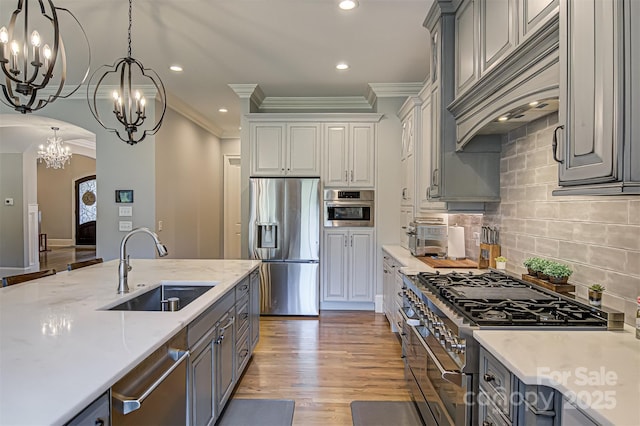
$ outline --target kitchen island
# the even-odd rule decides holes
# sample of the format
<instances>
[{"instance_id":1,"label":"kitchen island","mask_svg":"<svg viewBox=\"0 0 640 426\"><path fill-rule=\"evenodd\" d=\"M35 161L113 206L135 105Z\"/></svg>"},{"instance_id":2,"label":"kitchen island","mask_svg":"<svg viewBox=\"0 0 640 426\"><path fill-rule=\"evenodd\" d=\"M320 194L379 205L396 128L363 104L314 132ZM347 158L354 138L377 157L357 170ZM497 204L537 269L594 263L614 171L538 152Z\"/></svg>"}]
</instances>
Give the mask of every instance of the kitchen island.
<instances>
[{"instance_id":1,"label":"kitchen island","mask_svg":"<svg viewBox=\"0 0 640 426\"><path fill-rule=\"evenodd\" d=\"M640 340L635 338L635 330L627 325L623 331L582 331L478 330L473 333L477 341L520 380L529 385L544 385L558 390L568 402L577 408L596 424L604 425L633 426L640 425ZM580 425L587 426L589 420L583 419Z\"/></svg>"},{"instance_id":2,"label":"kitchen island","mask_svg":"<svg viewBox=\"0 0 640 426\"><path fill-rule=\"evenodd\" d=\"M128 280L131 293L120 295L116 293L118 282L118 261L116 260L0 289L0 425L37 425L65 423L113 385L135 366L227 293L259 266L260 261L244 260L224 260L132 259ZM178 312L110 311L106 309L167 281L182 281L215 282L216 286Z\"/></svg>"}]
</instances>

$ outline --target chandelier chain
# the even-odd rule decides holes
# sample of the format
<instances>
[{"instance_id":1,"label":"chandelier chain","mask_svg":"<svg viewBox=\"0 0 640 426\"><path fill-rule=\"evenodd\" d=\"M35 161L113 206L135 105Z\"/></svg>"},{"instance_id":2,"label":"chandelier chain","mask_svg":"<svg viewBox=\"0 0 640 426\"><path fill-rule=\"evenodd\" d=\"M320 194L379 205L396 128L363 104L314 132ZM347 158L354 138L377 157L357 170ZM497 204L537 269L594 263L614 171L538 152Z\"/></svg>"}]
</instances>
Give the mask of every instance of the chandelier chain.
<instances>
[{"instance_id":1,"label":"chandelier chain","mask_svg":"<svg viewBox=\"0 0 640 426\"><path fill-rule=\"evenodd\" d=\"M132 0L129 0L129 4L128 15L129 19L128 24L128 57L132 57L131 41L132 25Z\"/></svg>"}]
</instances>

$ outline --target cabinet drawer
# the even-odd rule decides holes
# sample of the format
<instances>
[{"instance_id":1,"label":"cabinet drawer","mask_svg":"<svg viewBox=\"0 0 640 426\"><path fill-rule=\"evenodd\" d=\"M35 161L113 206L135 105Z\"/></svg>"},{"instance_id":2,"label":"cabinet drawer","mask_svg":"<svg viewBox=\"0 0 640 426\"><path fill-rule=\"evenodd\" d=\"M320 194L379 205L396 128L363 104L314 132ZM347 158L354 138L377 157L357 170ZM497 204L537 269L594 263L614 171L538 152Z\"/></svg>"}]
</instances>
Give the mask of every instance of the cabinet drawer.
<instances>
[{"instance_id":1,"label":"cabinet drawer","mask_svg":"<svg viewBox=\"0 0 640 426\"><path fill-rule=\"evenodd\" d=\"M188 326L188 347L193 348L199 340L207 334L207 333L226 312L234 306L235 302L235 293L231 291L225 295L212 306L203 313Z\"/></svg>"},{"instance_id":2,"label":"cabinet drawer","mask_svg":"<svg viewBox=\"0 0 640 426\"><path fill-rule=\"evenodd\" d=\"M247 297L236 305L236 319L237 329L236 336L240 336L248 329L249 323L249 312L248 297Z\"/></svg>"},{"instance_id":3,"label":"cabinet drawer","mask_svg":"<svg viewBox=\"0 0 640 426\"><path fill-rule=\"evenodd\" d=\"M479 418L478 425L505 426L510 426L513 424L506 420L499 409L494 405L490 397L486 393L481 390L479 396Z\"/></svg>"},{"instance_id":4,"label":"cabinet drawer","mask_svg":"<svg viewBox=\"0 0 640 426\"><path fill-rule=\"evenodd\" d=\"M107 392L99 397L80 413L64 426L69 426L98 425L102 420L102 424L109 425L110 423L109 394Z\"/></svg>"},{"instance_id":5,"label":"cabinet drawer","mask_svg":"<svg viewBox=\"0 0 640 426\"><path fill-rule=\"evenodd\" d=\"M248 297L249 293L249 277L244 278L239 284L237 284L235 288L236 294L236 300L239 300L245 297Z\"/></svg>"},{"instance_id":6,"label":"cabinet drawer","mask_svg":"<svg viewBox=\"0 0 640 426\"><path fill-rule=\"evenodd\" d=\"M483 348L481 348L480 355L480 369L479 373L480 389L484 391L491 401L495 402L496 405L509 420L513 420L512 405L511 407L512 383L513 377L509 370Z\"/></svg>"},{"instance_id":7,"label":"cabinet drawer","mask_svg":"<svg viewBox=\"0 0 640 426\"><path fill-rule=\"evenodd\" d=\"M249 334L246 330L237 341L236 346L236 358L237 374L238 380L250 358L250 347Z\"/></svg>"}]
</instances>

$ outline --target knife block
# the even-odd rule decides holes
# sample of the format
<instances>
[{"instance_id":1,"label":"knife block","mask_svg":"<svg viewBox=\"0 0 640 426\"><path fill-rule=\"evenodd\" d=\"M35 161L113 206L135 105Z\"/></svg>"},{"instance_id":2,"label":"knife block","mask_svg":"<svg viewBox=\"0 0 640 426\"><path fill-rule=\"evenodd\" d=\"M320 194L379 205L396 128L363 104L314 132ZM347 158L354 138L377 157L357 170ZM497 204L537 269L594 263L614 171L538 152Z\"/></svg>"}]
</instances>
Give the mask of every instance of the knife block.
<instances>
[{"instance_id":1,"label":"knife block","mask_svg":"<svg viewBox=\"0 0 640 426\"><path fill-rule=\"evenodd\" d=\"M490 244L480 243L480 252L478 260L478 268L481 269L492 268L496 268L495 258L501 255L501 250L500 245L496 244Z\"/></svg>"}]
</instances>

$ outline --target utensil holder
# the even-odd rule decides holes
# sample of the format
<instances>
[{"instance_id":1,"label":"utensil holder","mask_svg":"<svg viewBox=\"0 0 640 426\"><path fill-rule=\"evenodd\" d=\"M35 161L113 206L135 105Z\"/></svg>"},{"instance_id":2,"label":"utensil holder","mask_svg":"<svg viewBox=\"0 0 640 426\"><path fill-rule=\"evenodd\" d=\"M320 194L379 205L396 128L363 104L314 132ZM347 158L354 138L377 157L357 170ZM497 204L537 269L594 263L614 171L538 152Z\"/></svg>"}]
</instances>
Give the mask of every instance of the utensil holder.
<instances>
[{"instance_id":1,"label":"utensil holder","mask_svg":"<svg viewBox=\"0 0 640 426\"><path fill-rule=\"evenodd\" d=\"M492 268L496 268L495 258L501 255L501 250L500 245L496 244L490 244L480 243L480 252L478 260L478 268L481 269Z\"/></svg>"}]
</instances>

